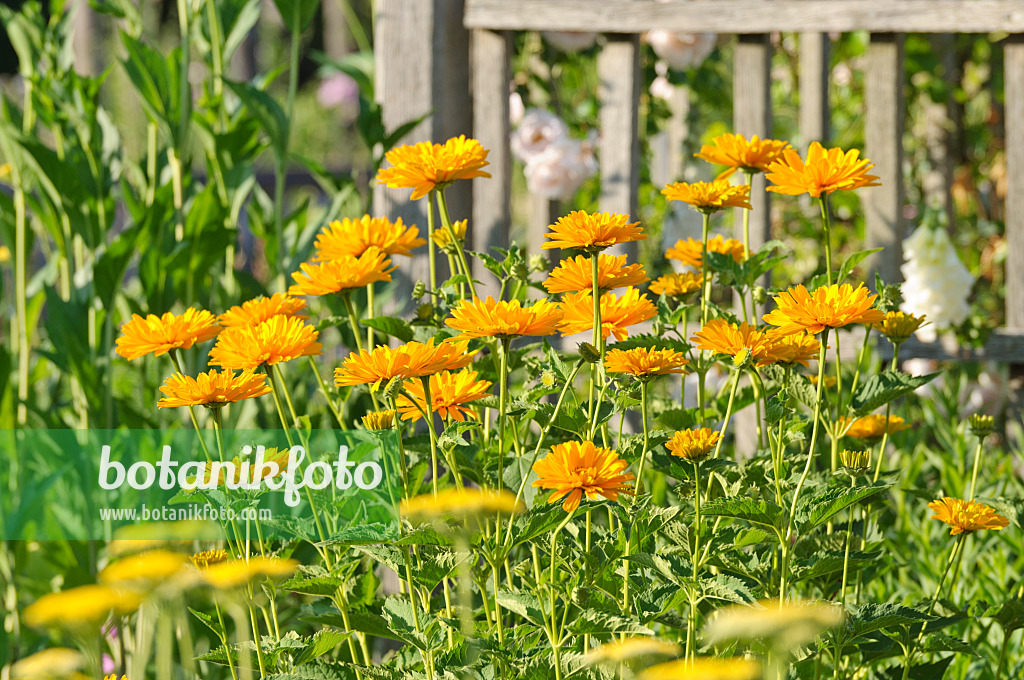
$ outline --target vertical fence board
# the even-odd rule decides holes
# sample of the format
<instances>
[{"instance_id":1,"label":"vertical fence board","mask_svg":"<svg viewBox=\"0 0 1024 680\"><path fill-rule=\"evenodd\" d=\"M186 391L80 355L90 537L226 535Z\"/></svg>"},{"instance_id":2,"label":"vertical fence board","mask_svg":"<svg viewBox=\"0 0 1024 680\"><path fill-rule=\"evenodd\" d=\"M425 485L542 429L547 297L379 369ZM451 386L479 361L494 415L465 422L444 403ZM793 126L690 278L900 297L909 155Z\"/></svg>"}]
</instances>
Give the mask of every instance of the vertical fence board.
<instances>
[{"instance_id":1,"label":"vertical fence board","mask_svg":"<svg viewBox=\"0 0 1024 680\"><path fill-rule=\"evenodd\" d=\"M880 178L882 186L867 189L860 193L866 220L866 248L884 247L883 251L873 256L869 261L873 270L878 272L887 283L902 281L901 275L903 227L902 137L904 124L903 77L903 36L899 34L872 34L868 52L865 94L866 121L865 138L865 155L876 165L872 173Z\"/></svg>"},{"instance_id":2,"label":"vertical fence board","mask_svg":"<svg viewBox=\"0 0 1024 680\"><path fill-rule=\"evenodd\" d=\"M601 189L600 205L602 211L628 214L634 221L639 219L637 200L639 181L639 157L638 110L640 94L640 59L639 36L611 34L598 56L599 96L601 102L600 119L600 155ZM634 260L638 252L637 244L631 243L613 250L618 253L628 253Z\"/></svg>"},{"instance_id":3,"label":"vertical fence board","mask_svg":"<svg viewBox=\"0 0 1024 680\"><path fill-rule=\"evenodd\" d=\"M828 89L830 66L830 37L823 33L801 33L799 45L799 93L800 97L799 114L799 135L801 143L805 147L812 141L818 141L825 144L830 134L830 115Z\"/></svg>"},{"instance_id":4,"label":"vertical fence board","mask_svg":"<svg viewBox=\"0 0 1024 680\"><path fill-rule=\"evenodd\" d=\"M509 107L508 85L511 79L511 33L476 29L471 33L473 117L474 121L474 135L488 151L490 179L480 179L473 182L473 213L470 225L469 246L476 250L489 253L492 247L508 247L511 222L510 210L511 170ZM474 276L489 286L494 280L478 260L474 265ZM491 290L488 286L487 293L497 295L497 289Z\"/></svg>"},{"instance_id":5,"label":"vertical fence board","mask_svg":"<svg viewBox=\"0 0 1024 680\"><path fill-rule=\"evenodd\" d=\"M1014 34L1009 37L1005 46L1004 73L1005 91L1005 139L1008 185L1006 202L1005 227L1007 254L1005 264L1006 318L1005 325L1012 329L1024 329L1024 35ZM1009 411L1024 412L1024 357L1020 357L1020 363L1011 366L1011 405Z\"/></svg>"}]
</instances>

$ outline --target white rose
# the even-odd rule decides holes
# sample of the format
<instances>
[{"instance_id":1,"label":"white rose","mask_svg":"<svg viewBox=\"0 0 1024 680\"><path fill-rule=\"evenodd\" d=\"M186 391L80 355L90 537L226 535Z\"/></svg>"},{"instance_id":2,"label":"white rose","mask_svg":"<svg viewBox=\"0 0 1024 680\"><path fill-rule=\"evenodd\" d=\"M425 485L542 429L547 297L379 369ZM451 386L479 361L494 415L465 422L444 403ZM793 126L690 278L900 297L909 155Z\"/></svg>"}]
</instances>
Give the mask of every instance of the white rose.
<instances>
[{"instance_id":1,"label":"white rose","mask_svg":"<svg viewBox=\"0 0 1024 680\"><path fill-rule=\"evenodd\" d=\"M561 31L544 31L542 34L545 40L551 45L560 51L565 52L576 52L585 50L593 46L596 41L598 33L592 32Z\"/></svg>"},{"instance_id":2,"label":"white rose","mask_svg":"<svg viewBox=\"0 0 1024 680\"><path fill-rule=\"evenodd\" d=\"M510 142L513 153L524 163L529 163L533 158L547 149L550 144L568 136L568 127L556 114L543 110L531 108L525 111L520 124L516 131L512 134Z\"/></svg>"},{"instance_id":3,"label":"white rose","mask_svg":"<svg viewBox=\"0 0 1024 680\"><path fill-rule=\"evenodd\" d=\"M678 70L684 70L701 64L713 50L717 39L716 33L680 33L657 29L647 32L647 41L652 47L658 57L668 63L671 68Z\"/></svg>"},{"instance_id":4,"label":"white rose","mask_svg":"<svg viewBox=\"0 0 1024 680\"><path fill-rule=\"evenodd\" d=\"M659 75L652 82L649 91L652 96L662 99L666 101L671 101L675 91L675 86L671 84L665 76Z\"/></svg>"},{"instance_id":5,"label":"white rose","mask_svg":"<svg viewBox=\"0 0 1024 680\"><path fill-rule=\"evenodd\" d=\"M551 200L561 199L568 200L576 193L585 180L597 173L597 164L592 145L588 140L578 140L566 137L553 141L543 152L531 158L524 170L528 188L530 192Z\"/></svg>"},{"instance_id":6,"label":"white rose","mask_svg":"<svg viewBox=\"0 0 1024 680\"><path fill-rule=\"evenodd\" d=\"M525 106L521 96L517 91L512 91L509 97L509 117L510 125L515 126L519 125L522 121L525 114Z\"/></svg>"}]
</instances>

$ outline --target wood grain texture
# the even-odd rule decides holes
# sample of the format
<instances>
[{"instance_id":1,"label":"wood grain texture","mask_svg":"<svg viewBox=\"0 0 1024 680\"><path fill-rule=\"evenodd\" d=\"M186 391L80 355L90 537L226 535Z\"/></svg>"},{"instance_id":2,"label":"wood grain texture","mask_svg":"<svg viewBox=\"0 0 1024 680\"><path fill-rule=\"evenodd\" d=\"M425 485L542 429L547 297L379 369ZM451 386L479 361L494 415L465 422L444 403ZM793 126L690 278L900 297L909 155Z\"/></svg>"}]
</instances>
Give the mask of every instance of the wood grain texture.
<instances>
[{"instance_id":1,"label":"wood grain texture","mask_svg":"<svg viewBox=\"0 0 1024 680\"><path fill-rule=\"evenodd\" d=\"M639 219L638 198L640 148L638 126L638 113L641 80L639 38L635 35L609 35L598 56L599 98L601 103L600 116L600 158L601 188L600 205L601 211L628 214L634 221ZM626 253L634 260L638 253L637 243L630 243L613 248L608 252L616 254Z\"/></svg>"},{"instance_id":2,"label":"wood grain texture","mask_svg":"<svg viewBox=\"0 0 1024 680\"><path fill-rule=\"evenodd\" d=\"M872 270L878 272L887 283L901 282L902 242L904 237L902 163L902 139L904 124L903 81L903 38L900 34L872 34L868 51L865 78L865 101L866 115L864 155L876 165L870 174L878 176L882 186L858 190L865 215L866 227L866 248L884 247L883 251L873 256L867 261ZM875 280L872 272L867 280Z\"/></svg>"},{"instance_id":3,"label":"wood grain texture","mask_svg":"<svg viewBox=\"0 0 1024 680\"><path fill-rule=\"evenodd\" d=\"M491 247L508 247L511 224L510 193L511 189L511 162L509 110L509 83L511 79L511 33L485 30L473 30L470 37L474 135L489 152L487 169L492 179L479 179L472 182L473 206L469 243L471 249L491 254ZM488 272L478 260L473 262L474 277L485 284L478 287L480 295L490 294L497 295L498 289L494 276Z\"/></svg>"},{"instance_id":4,"label":"wood grain texture","mask_svg":"<svg viewBox=\"0 0 1024 680\"><path fill-rule=\"evenodd\" d=\"M799 51L799 137L801 146L805 147L812 141L819 141L825 145L830 135L830 115L828 89L830 71L829 60L831 41L827 34L810 32L800 34Z\"/></svg>"},{"instance_id":5,"label":"wood grain texture","mask_svg":"<svg viewBox=\"0 0 1024 680\"><path fill-rule=\"evenodd\" d=\"M772 49L769 35L764 34L754 35L740 35L734 52L733 85L734 131L749 138L753 135L763 138L772 136L772 116L770 100L770 72ZM770 202L763 173L753 176L751 192L750 231L750 248L755 251L769 239L770 225ZM735 209L735 238L742 239L742 209Z\"/></svg>"},{"instance_id":6,"label":"wood grain texture","mask_svg":"<svg viewBox=\"0 0 1024 680\"><path fill-rule=\"evenodd\" d=\"M1006 299L1006 326L1024 330L1024 35L1015 35L1010 37L1005 47L1005 121L1008 188L1006 203L1006 227L1007 253L1005 265ZM1018 362L1024 364L1024 350L1018 357Z\"/></svg>"},{"instance_id":7,"label":"wood grain texture","mask_svg":"<svg viewBox=\"0 0 1024 680\"><path fill-rule=\"evenodd\" d=\"M1017 0L856 0L726 0L710 3L705 0L680 0L669 4L651 1L627 2L620 0L468 0L465 21L467 27L515 30L564 30L615 33L640 33L655 27L673 31L735 33L738 27L751 33L816 31L821 32L865 30L876 32L1024 32L1024 5Z\"/></svg>"}]
</instances>

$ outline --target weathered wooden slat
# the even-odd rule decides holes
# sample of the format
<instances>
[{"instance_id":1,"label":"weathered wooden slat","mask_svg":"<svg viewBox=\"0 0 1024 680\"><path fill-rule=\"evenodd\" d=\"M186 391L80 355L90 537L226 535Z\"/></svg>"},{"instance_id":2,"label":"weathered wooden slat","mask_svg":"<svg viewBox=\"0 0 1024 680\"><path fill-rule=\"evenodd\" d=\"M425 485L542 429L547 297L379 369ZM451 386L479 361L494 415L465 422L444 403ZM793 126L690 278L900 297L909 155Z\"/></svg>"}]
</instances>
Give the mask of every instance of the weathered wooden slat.
<instances>
[{"instance_id":1,"label":"weathered wooden slat","mask_svg":"<svg viewBox=\"0 0 1024 680\"><path fill-rule=\"evenodd\" d=\"M640 52L638 35L609 35L598 57L601 141L599 158L601 177L600 207L602 211L626 214L634 221L639 219L637 199L639 183L639 154L638 110L640 95ZM632 243L612 249L617 253L627 253L634 260L638 252L637 244ZM640 4L634 1L625 4Z\"/></svg>"},{"instance_id":2,"label":"weathered wooden slat","mask_svg":"<svg viewBox=\"0 0 1024 680\"><path fill-rule=\"evenodd\" d=\"M830 69L829 62L831 40L827 34L810 32L800 34L799 53L799 91L800 95L799 116L799 137L804 148L812 141L818 141L825 144L830 134L830 115L828 91Z\"/></svg>"},{"instance_id":3,"label":"weathered wooden slat","mask_svg":"<svg viewBox=\"0 0 1024 680\"><path fill-rule=\"evenodd\" d=\"M1006 314L1006 326L1024 330L1024 35L1016 34L1009 38L1005 47L1005 125L1008 186L1006 204L1006 227L1007 253L1005 266ZM1024 347L1017 357L1018 362L1024 363Z\"/></svg>"},{"instance_id":4,"label":"weathered wooden slat","mask_svg":"<svg viewBox=\"0 0 1024 680\"><path fill-rule=\"evenodd\" d=\"M869 265L888 283L901 281L903 227L902 138L904 123L903 85L904 81L903 56L903 36L891 34L872 34L868 52L865 93L866 122L865 131L865 155L876 165L871 173L879 177L883 186L861 189L860 195L865 214L867 248L885 247L883 251L869 258Z\"/></svg>"},{"instance_id":5,"label":"weathered wooden slat","mask_svg":"<svg viewBox=\"0 0 1024 680\"><path fill-rule=\"evenodd\" d=\"M556 30L640 33L654 27L677 31L733 33L739 27L748 32L821 32L867 30L875 32L1024 32L1024 6L1017 0L892 0L727 0L711 3L699 0L684 0L668 3L646 0L628 5L617 0L468 0L465 21L467 27L514 30Z\"/></svg>"},{"instance_id":6,"label":"weathered wooden slat","mask_svg":"<svg viewBox=\"0 0 1024 680\"><path fill-rule=\"evenodd\" d=\"M546 241L545 234L549 232L549 227L562 216L563 207L558 200L550 200L536 194L530 194L530 212L526 232L526 250L531 254L539 254L547 258L549 262L549 267L557 266L563 254L559 249L541 249L542 244Z\"/></svg>"},{"instance_id":7,"label":"weathered wooden slat","mask_svg":"<svg viewBox=\"0 0 1024 680\"><path fill-rule=\"evenodd\" d=\"M490 179L478 179L473 181L473 212L470 228L469 246L475 250L490 253L491 247L507 247L511 225L510 202L511 180L511 165L508 85L511 79L511 33L474 30L471 35L473 109L474 113L474 135L488 151ZM478 287L480 295L490 294L497 295L498 289L493 276L477 260L474 264L474 277L485 283L483 287Z\"/></svg>"}]
</instances>

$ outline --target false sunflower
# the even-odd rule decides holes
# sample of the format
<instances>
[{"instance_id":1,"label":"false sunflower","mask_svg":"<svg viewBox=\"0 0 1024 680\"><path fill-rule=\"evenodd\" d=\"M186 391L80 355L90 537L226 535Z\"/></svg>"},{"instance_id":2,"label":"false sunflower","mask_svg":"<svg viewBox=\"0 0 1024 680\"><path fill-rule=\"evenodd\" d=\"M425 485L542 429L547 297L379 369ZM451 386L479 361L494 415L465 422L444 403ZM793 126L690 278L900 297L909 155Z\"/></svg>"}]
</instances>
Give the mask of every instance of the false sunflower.
<instances>
[{"instance_id":1,"label":"false sunflower","mask_svg":"<svg viewBox=\"0 0 1024 680\"><path fill-rule=\"evenodd\" d=\"M553 294L593 290L593 257L580 255L574 258L562 260L559 266L553 270L543 284L549 293ZM613 289L639 285L649 280L642 264L626 265L627 254L615 256L603 253L598 256L598 287L602 293Z\"/></svg>"},{"instance_id":2,"label":"false sunflower","mask_svg":"<svg viewBox=\"0 0 1024 680\"><path fill-rule=\"evenodd\" d=\"M121 328L122 335L116 340L116 353L130 361L148 354L159 356L176 349L190 349L195 343L213 339L223 330L217 323L217 319L212 313L190 307L178 316L168 312L159 317L151 314L144 318L137 314L132 314L132 319L124 324Z\"/></svg>"},{"instance_id":3,"label":"false sunflower","mask_svg":"<svg viewBox=\"0 0 1024 680\"><path fill-rule=\"evenodd\" d=\"M639 222L628 223L628 216L616 213L590 213L580 210L558 219L554 224L549 226L550 232L544 235L550 240L541 245L541 249L580 249L592 254L618 244L647 239Z\"/></svg>"},{"instance_id":4,"label":"false sunflower","mask_svg":"<svg viewBox=\"0 0 1024 680\"><path fill-rule=\"evenodd\" d=\"M629 288L620 297L612 293L604 293L600 298L600 307L602 335L606 339L610 334L620 341L629 337L628 327L647 321L655 316L657 312L655 305L646 295L641 295L637 288ZM592 330L594 325L593 296L589 290L565 295L559 305L563 313L563 319L559 331L565 336Z\"/></svg>"},{"instance_id":5,"label":"false sunflower","mask_svg":"<svg viewBox=\"0 0 1024 680\"><path fill-rule=\"evenodd\" d=\"M98 579L101 583L112 584L141 581L164 581L180 574L189 559L183 554L161 549L156 549L143 552L130 556L122 558L104 568L98 575Z\"/></svg>"},{"instance_id":6,"label":"false sunflower","mask_svg":"<svg viewBox=\"0 0 1024 680\"><path fill-rule=\"evenodd\" d=\"M768 168L765 178L773 184L766 190L788 195L808 194L815 198L840 190L849 190L880 185L877 176L866 174L875 166L867 159L861 159L859 150L854 149L844 153L840 148L825 149L819 142L811 142L806 160L801 159L798 153L791 149L784 151L781 157Z\"/></svg>"},{"instance_id":7,"label":"false sunflower","mask_svg":"<svg viewBox=\"0 0 1024 680\"><path fill-rule=\"evenodd\" d=\"M382 383L397 378L405 379L422 377L447 370L457 370L465 367L471 362L475 353L467 353L469 340L446 341L436 345L431 338L427 343L409 342L395 348L386 346L378 347L371 351L363 350L346 358L342 367L335 369L335 381L338 386L349 386L370 384L374 390Z\"/></svg>"},{"instance_id":8,"label":"false sunflower","mask_svg":"<svg viewBox=\"0 0 1024 680\"><path fill-rule=\"evenodd\" d=\"M450 419L461 422L468 418L475 418L476 414L464 405L489 395L492 382L478 379L478 372L465 369L457 372L444 371L429 376L432 408L427 410L422 380L410 380L405 383L404 390L409 396L401 395L396 400L397 409L401 415L402 420L413 421L422 418L422 411L438 413L442 419Z\"/></svg>"},{"instance_id":9,"label":"false sunflower","mask_svg":"<svg viewBox=\"0 0 1024 680\"><path fill-rule=\"evenodd\" d=\"M490 295L485 301L475 297L472 301L461 300L446 323L452 329L461 331L461 339L486 337L509 338L521 336L544 336L554 334L563 316L557 304L544 300L539 300L531 305L523 306L518 300L504 301L495 301Z\"/></svg>"},{"instance_id":10,"label":"false sunflower","mask_svg":"<svg viewBox=\"0 0 1024 680\"><path fill-rule=\"evenodd\" d=\"M698 657L691 660L681 659L651 666L636 675L637 680L756 680L761 677L761 668L758 663L742 658L724 658Z\"/></svg>"},{"instance_id":11,"label":"false sunflower","mask_svg":"<svg viewBox=\"0 0 1024 680\"><path fill-rule=\"evenodd\" d=\"M605 354L605 368L608 373L622 373L632 375L641 381L648 381L660 375L686 373L684 367L689 363L683 353L670 349L660 349L639 347L625 350L613 348Z\"/></svg>"},{"instance_id":12,"label":"false sunflower","mask_svg":"<svg viewBox=\"0 0 1024 680\"><path fill-rule=\"evenodd\" d=\"M685 240L680 240L666 252L666 257L680 261L685 264L698 269L702 268L704 243L701 241L690 238ZM719 234L707 241L707 252L729 254L738 264L746 258L746 252L742 242L731 238L725 239Z\"/></svg>"},{"instance_id":13,"label":"false sunflower","mask_svg":"<svg viewBox=\"0 0 1024 680\"><path fill-rule=\"evenodd\" d=\"M720 432L704 427L676 431L670 441L666 444L666 448L674 455L692 462L699 462L708 456L716 447L721 437Z\"/></svg>"},{"instance_id":14,"label":"false sunflower","mask_svg":"<svg viewBox=\"0 0 1024 680\"><path fill-rule=\"evenodd\" d=\"M354 289L359 289L378 281L391 281L391 273L396 267L388 268L391 263L384 251L376 247L371 247L359 256L340 256L336 259L322 261L317 264L301 263L299 272L291 273L295 283L289 287L289 294L318 296L336 293L346 293Z\"/></svg>"},{"instance_id":15,"label":"false sunflower","mask_svg":"<svg viewBox=\"0 0 1024 680\"><path fill-rule=\"evenodd\" d=\"M487 156L489 152L475 139L467 138L463 135L440 144L425 142L397 147L386 153L385 158L392 167L381 169L377 175L377 182L392 188L413 188L411 200L417 200L437 189L443 189L457 180L491 176L481 169L488 165Z\"/></svg>"},{"instance_id":16,"label":"false sunflower","mask_svg":"<svg viewBox=\"0 0 1024 680\"><path fill-rule=\"evenodd\" d=\"M367 430L383 430L392 429L396 413L395 409L386 409L378 411L371 411L361 417L362 421Z\"/></svg>"},{"instance_id":17,"label":"false sunflower","mask_svg":"<svg viewBox=\"0 0 1024 680\"><path fill-rule=\"evenodd\" d=\"M273 578L281 578L291 575L298 566L298 562L292 559L284 559L272 557L254 556L247 559L226 560L200 569L200 573L205 581L215 589L226 589L244 585L252 581Z\"/></svg>"},{"instance_id":18,"label":"false sunflower","mask_svg":"<svg viewBox=\"0 0 1024 680\"><path fill-rule=\"evenodd\" d=\"M403 517L437 518L451 516L478 516L495 514L508 515L517 514L525 511L525 505L513 494L505 490L498 491L482 489L463 488L442 490L437 495L430 493L403 500L398 511Z\"/></svg>"},{"instance_id":19,"label":"false sunflower","mask_svg":"<svg viewBox=\"0 0 1024 680\"><path fill-rule=\"evenodd\" d=\"M112 612L119 615L129 613L137 609L141 602L141 597L134 592L100 584L90 584L44 595L26 608L23 613L24 621L31 626L38 627L57 625L67 628L76 628L103 623Z\"/></svg>"},{"instance_id":20,"label":"false sunflower","mask_svg":"<svg viewBox=\"0 0 1024 680\"><path fill-rule=\"evenodd\" d=\"M900 344L904 342L920 328L928 323L924 315L918 316L900 311L893 311L885 314L884 318L880 321L872 324L872 328L882 333L894 344Z\"/></svg>"},{"instance_id":21,"label":"false sunflower","mask_svg":"<svg viewBox=\"0 0 1024 680\"><path fill-rule=\"evenodd\" d=\"M434 229L431 237L437 247L447 253L455 253L457 250L454 245L448 229L443 227ZM451 223L451 231L460 243L465 240L467 230L468 220L462 220Z\"/></svg>"},{"instance_id":22,"label":"false sunflower","mask_svg":"<svg viewBox=\"0 0 1024 680\"><path fill-rule=\"evenodd\" d=\"M694 292L701 290L704 282L703 276L698 273L687 272L685 273L673 273L664 275L653 281L649 288L650 292L657 295L666 295L670 297L682 298Z\"/></svg>"},{"instance_id":23,"label":"false sunflower","mask_svg":"<svg viewBox=\"0 0 1024 680\"><path fill-rule=\"evenodd\" d=\"M872 294L862 283L856 288L849 284L821 286L811 293L802 285L796 286L773 297L778 308L763 316L764 321L778 328L779 333L785 335L802 331L817 334L828 328L837 328L856 323L872 323L883 320L884 314L872 306L878 295Z\"/></svg>"},{"instance_id":24,"label":"false sunflower","mask_svg":"<svg viewBox=\"0 0 1024 680\"><path fill-rule=\"evenodd\" d=\"M304 300L281 293L276 293L269 297L261 296L232 307L218 317L218 323L225 328L240 326L254 326L272 317L280 315L290 317L307 318L302 312L307 306Z\"/></svg>"},{"instance_id":25,"label":"false sunflower","mask_svg":"<svg viewBox=\"0 0 1024 680\"><path fill-rule=\"evenodd\" d=\"M330 222L318 235L314 243L315 251L313 262L321 262L349 257L358 257L371 248L378 248L388 256L401 255L412 257L412 250L426 244L426 240L418 237L418 228L414 225L405 225L400 217L393 222L385 217L374 218L366 214L357 219L344 218Z\"/></svg>"},{"instance_id":26,"label":"false sunflower","mask_svg":"<svg viewBox=\"0 0 1024 680\"><path fill-rule=\"evenodd\" d=\"M906 423L902 417L877 414L871 414L853 419L843 416L839 422L839 432L845 432L844 436L867 440L880 439L885 433L892 434L909 428L911 426Z\"/></svg>"},{"instance_id":27,"label":"false sunflower","mask_svg":"<svg viewBox=\"0 0 1024 680\"><path fill-rule=\"evenodd\" d=\"M219 371L215 369L199 374L195 379L189 376L177 374L168 377L159 390L167 396L158 402L158 408L169 408L181 406L204 406L210 408L217 408L226 404L265 395L271 392L271 386L266 382L267 374L257 373L250 369L236 375L233 371Z\"/></svg>"},{"instance_id":28,"label":"false sunflower","mask_svg":"<svg viewBox=\"0 0 1024 680\"><path fill-rule=\"evenodd\" d=\"M692 183L678 182L665 186L661 192L670 201L680 201L690 205L699 211L708 214L714 213L728 207L752 209L749 199L750 186L746 185L732 185L728 180L720 179L709 182L698 182Z\"/></svg>"},{"instance_id":29,"label":"false sunflower","mask_svg":"<svg viewBox=\"0 0 1024 680\"><path fill-rule=\"evenodd\" d=\"M547 501L553 503L564 498L563 509L568 512L573 512L578 508L583 497L593 500L603 497L612 501L617 501L619 494L633 495L627 483L635 479L632 474L624 472L628 465L627 461L621 459L615 450L597 447L590 441L578 442L566 442L552 446L550 453L543 459L536 462L533 467L539 478L533 482L533 487L553 490Z\"/></svg>"},{"instance_id":30,"label":"false sunflower","mask_svg":"<svg viewBox=\"0 0 1024 680\"><path fill-rule=\"evenodd\" d=\"M712 319L690 338L697 348L735 357L749 355L762 366L771 363L770 352L772 343L766 332L744 322L740 324L733 324L721 319Z\"/></svg>"},{"instance_id":31,"label":"false sunflower","mask_svg":"<svg viewBox=\"0 0 1024 680\"><path fill-rule=\"evenodd\" d=\"M782 156L783 151L790 147L788 142L771 139L761 139L755 135L748 141L743 135L727 133L713 138L711 144L703 145L695 156L713 164L727 166L727 170L720 174L717 179L726 179L737 170L752 174L766 171L770 165Z\"/></svg>"},{"instance_id":32,"label":"false sunflower","mask_svg":"<svg viewBox=\"0 0 1024 680\"><path fill-rule=\"evenodd\" d=\"M321 354L322 346L317 340L318 331L304 320L296 317L276 316L254 326L229 328L223 332L210 352L209 364L226 369L248 370L264 365L272 365L304 356L315 356Z\"/></svg>"},{"instance_id":33,"label":"false sunflower","mask_svg":"<svg viewBox=\"0 0 1024 680\"><path fill-rule=\"evenodd\" d=\"M950 526L950 535L981 530L1001 530L1009 525L1009 519L999 514L991 507L975 500L970 501L948 497L944 498L931 502L928 507L935 513L932 517Z\"/></svg>"},{"instance_id":34,"label":"false sunflower","mask_svg":"<svg viewBox=\"0 0 1024 680\"><path fill-rule=\"evenodd\" d=\"M767 358L771 363L790 364L799 364L808 368L810 360L815 360L819 357L821 344L815 335L804 332L800 332L782 336L776 329L772 328L766 332L770 344Z\"/></svg>"}]
</instances>

